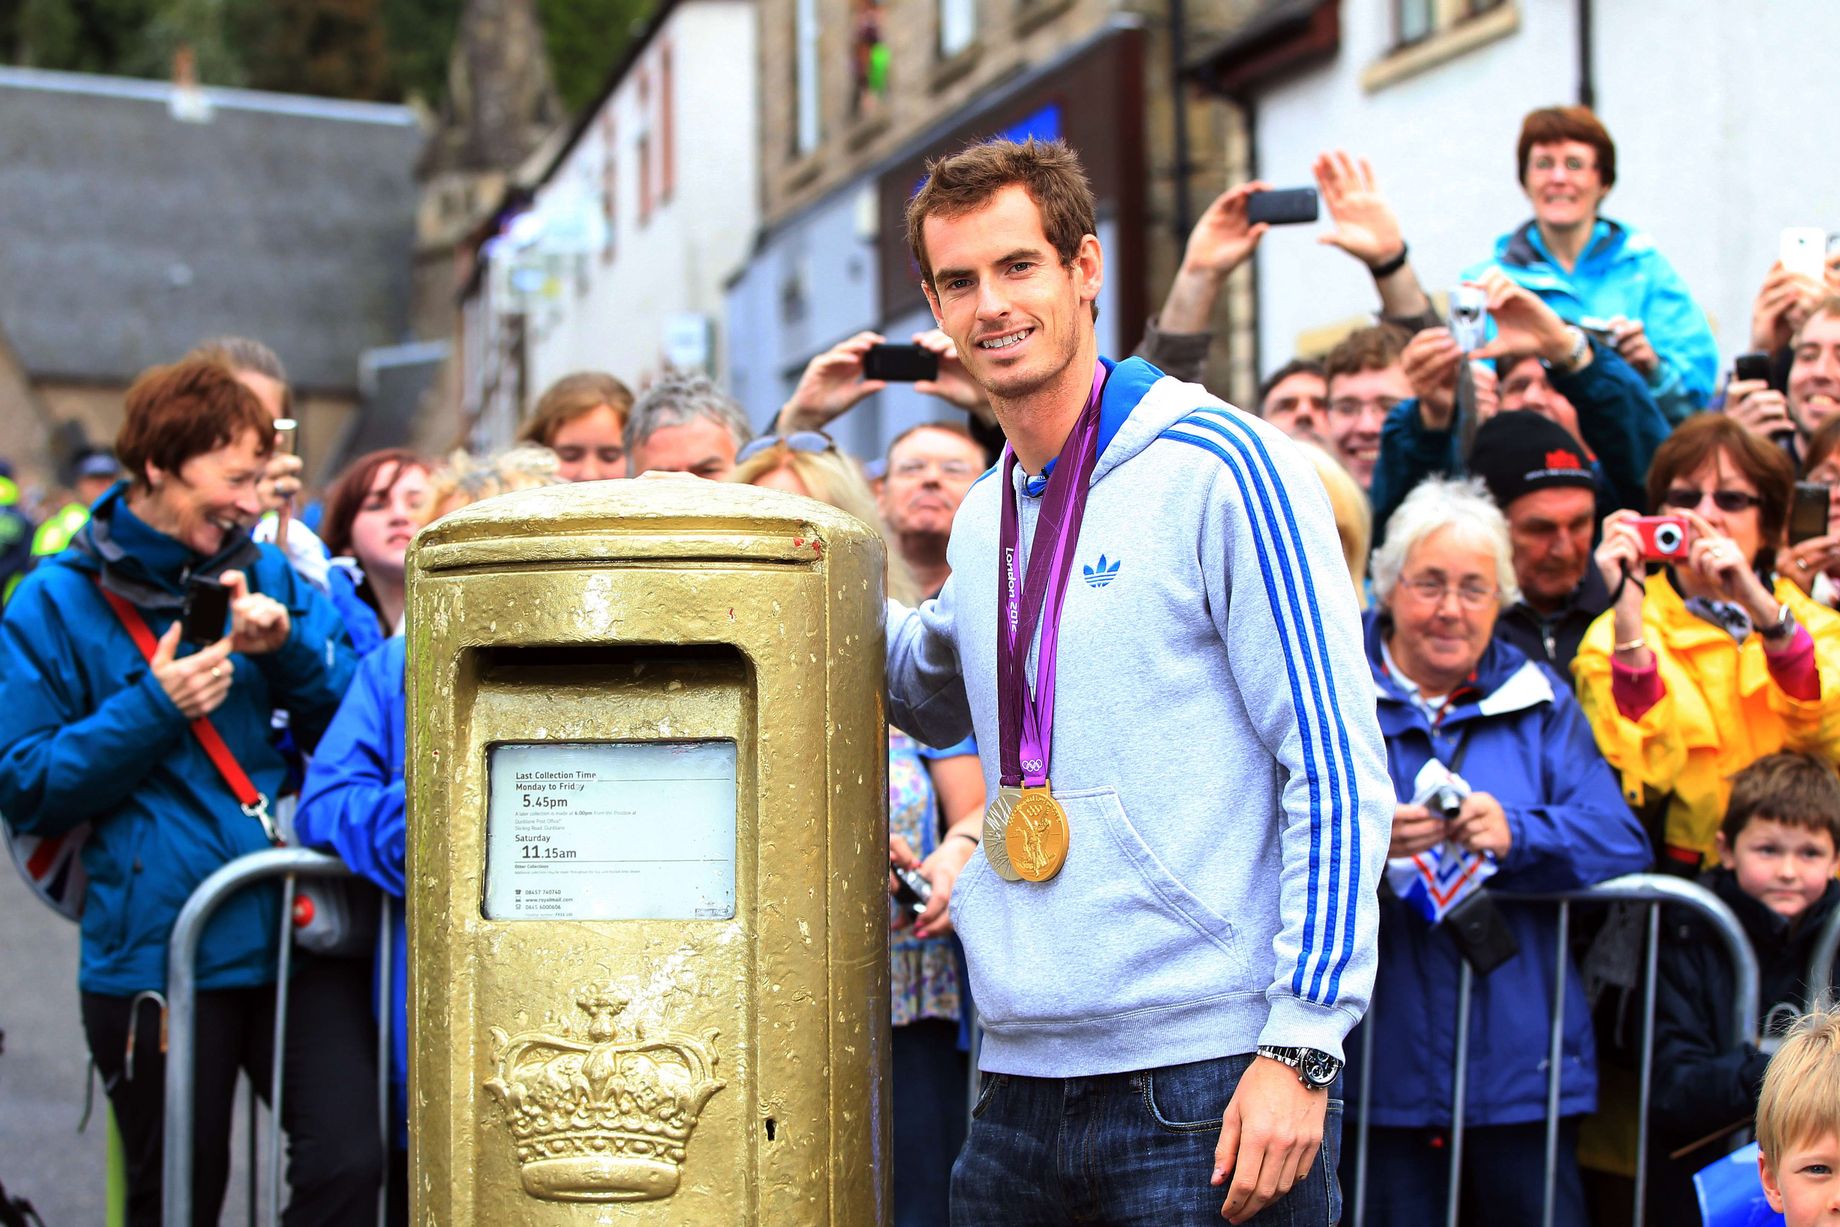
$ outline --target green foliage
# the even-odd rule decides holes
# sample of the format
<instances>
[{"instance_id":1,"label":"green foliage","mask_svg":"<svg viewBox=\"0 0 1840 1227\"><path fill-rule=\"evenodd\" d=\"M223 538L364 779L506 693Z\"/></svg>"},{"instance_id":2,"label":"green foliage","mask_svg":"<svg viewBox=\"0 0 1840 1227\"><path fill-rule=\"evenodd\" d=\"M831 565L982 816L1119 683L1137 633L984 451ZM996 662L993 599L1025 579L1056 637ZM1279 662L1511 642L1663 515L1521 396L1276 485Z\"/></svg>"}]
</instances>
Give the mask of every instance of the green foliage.
<instances>
[{"instance_id":1,"label":"green foliage","mask_svg":"<svg viewBox=\"0 0 1840 1227\"><path fill-rule=\"evenodd\" d=\"M538 0L538 10L544 29L555 84L567 110L575 113L595 100L608 77L655 9L657 0Z\"/></svg>"},{"instance_id":2,"label":"green foliage","mask_svg":"<svg viewBox=\"0 0 1840 1227\"><path fill-rule=\"evenodd\" d=\"M0 62L74 71L158 78L169 77L176 48L191 47L202 83L348 98L395 101L417 96L434 106L446 95L448 59L465 0L0 0ZM593 101L610 73L655 8L658 0L537 0L554 77L566 106L573 112Z\"/></svg>"}]
</instances>

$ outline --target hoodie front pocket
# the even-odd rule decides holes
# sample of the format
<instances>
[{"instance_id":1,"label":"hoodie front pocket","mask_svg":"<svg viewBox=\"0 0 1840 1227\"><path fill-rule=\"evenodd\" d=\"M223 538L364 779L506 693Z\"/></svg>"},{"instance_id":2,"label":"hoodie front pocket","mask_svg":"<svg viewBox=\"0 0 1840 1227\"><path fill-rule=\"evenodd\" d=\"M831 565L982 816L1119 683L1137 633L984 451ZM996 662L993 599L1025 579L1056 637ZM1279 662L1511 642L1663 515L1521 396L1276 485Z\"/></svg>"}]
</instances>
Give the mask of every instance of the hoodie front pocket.
<instances>
[{"instance_id":1,"label":"hoodie front pocket","mask_svg":"<svg viewBox=\"0 0 1840 1227\"><path fill-rule=\"evenodd\" d=\"M1095 789L1054 794L1067 813L1071 842L1065 866L1057 876L1043 883L1005 882L986 866L953 901L954 922L966 947L974 995L983 1018L994 1027L1067 1024L1168 1007L1215 996L1263 992L1265 981L1249 973L1232 924L1197 898L1155 856L1126 817L1113 789Z\"/></svg>"}]
</instances>

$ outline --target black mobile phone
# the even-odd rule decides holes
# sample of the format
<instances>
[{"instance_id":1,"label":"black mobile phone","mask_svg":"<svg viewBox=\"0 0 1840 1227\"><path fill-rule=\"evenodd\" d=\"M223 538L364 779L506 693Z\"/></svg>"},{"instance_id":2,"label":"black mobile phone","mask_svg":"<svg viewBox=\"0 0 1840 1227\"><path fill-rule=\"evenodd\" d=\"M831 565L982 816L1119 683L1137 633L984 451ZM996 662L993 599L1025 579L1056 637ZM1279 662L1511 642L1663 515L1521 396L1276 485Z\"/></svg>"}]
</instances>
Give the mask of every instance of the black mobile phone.
<instances>
[{"instance_id":1,"label":"black mobile phone","mask_svg":"<svg viewBox=\"0 0 1840 1227\"><path fill-rule=\"evenodd\" d=\"M938 377L939 359L936 353L919 345L882 343L873 345L863 354L863 378L895 382L912 382L933 380Z\"/></svg>"},{"instance_id":2,"label":"black mobile phone","mask_svg":"<svg viewBox=\"0 0 1840 1227\"><path fill-rule=\"evenodd\" d=\"M1769 353L1759 352L1749 352L1737 356L1734 361L1733 376L1734 381L1740 380L1769 381L1771 373L1771 359Z\"/></svg>"},{"instance_id":3,"label":"black mobile phone","mask_svg":"<svg viewBox=\"0 0 1840 1227\"><path fill-rule=\"evenodd\" d=\"M932 884L915 869L896 867L892 869L896 880L894 895L896 901L916 915L922 913L932 897Z\"/></svg>"},{"instance_id":4,"label":"black mobile phone","mask_svg":"<svg viewBox=\"0 0 1840 1227\"><path fill-rule=\"evenodd\" d=\"M1248 224L1266 223L1277 225L1315 222L1319 217L1318 194L1314 187L1301 188L1268 190L1251 193L1246 199L1246 215Z\"/></svg>"},{"instance_id":5,"label":"black mobile phone","mask_svg":"<svg viewBox=\"0 0 1840 1227\"><path fill-rule=\"evenodd\" d=\"M1830 488L1826 483L1798 481L1795 485L1788 525L1788 543L1794 545L1826 534L1829 526Z\"/></svg>"},{"instance_id":6,"label":"black mobile phone","mask_svg":"<svg viewBox=\"0 0 1840 1227\"><path fill-rule=\"evenodd\" d=\"M187 643L204 646L214 643L223 637L230 613L230 596L228 587L213 579L194 576L188 581L185 592L182 617L182 640Z\"/></svg>"}]
</instances>

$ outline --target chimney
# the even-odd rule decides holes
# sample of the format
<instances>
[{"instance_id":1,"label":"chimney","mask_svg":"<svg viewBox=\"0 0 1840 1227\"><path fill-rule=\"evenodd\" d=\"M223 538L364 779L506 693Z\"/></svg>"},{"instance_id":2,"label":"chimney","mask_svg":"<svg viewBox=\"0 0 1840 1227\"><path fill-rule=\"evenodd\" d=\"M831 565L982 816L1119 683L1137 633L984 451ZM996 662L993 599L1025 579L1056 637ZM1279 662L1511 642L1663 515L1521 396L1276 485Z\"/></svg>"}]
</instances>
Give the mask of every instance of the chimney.
<instances>
[{"instance_id":1,"label":"chimney","mask_svg":"<svg viewBox=\"0 0 1840 1227\"><path fill-rule=\"evenodd\" d=\"M187 44L181 44L174 52L172 63L173 90L169 100L169 109L173 118L182 122L208 123L212 116L212 107L209 99L198 83L194 50Z\"/></svg>"}]
</instances>

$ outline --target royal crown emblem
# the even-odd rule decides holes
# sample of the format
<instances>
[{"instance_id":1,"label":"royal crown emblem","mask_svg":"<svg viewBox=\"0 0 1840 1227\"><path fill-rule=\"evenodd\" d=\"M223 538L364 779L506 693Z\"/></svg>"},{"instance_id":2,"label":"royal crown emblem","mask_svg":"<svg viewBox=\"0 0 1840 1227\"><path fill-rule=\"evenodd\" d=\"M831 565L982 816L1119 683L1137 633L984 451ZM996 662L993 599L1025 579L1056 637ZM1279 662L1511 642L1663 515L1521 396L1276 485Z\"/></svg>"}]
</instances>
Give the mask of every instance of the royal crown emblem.
<instances>
[{"instance_id":1,"label":"royal crown emblem","mask_svg":"<svg viewBox=\"0 0 1840 1227\"><path fill-rule=\"evenodd\" d=\"M711 1076L718 1058L710 1047L719 1032L709 1030L702 1039L652 1028L644 1019L622 1020L632 999L609 986L581 988L576 1003L587 1018L586 1042L575 1037L570 1019L556 1022L555 1032L527 1031L511 1037L501 1028L490 1029L498 1072L484 1087L503 1106L514 1142L524 1189L532 1197L562 1201L634 1201L667 1198L677 1190L687 1141L706 1102L725 1085Z\"/></svg>"}]
</instances>

